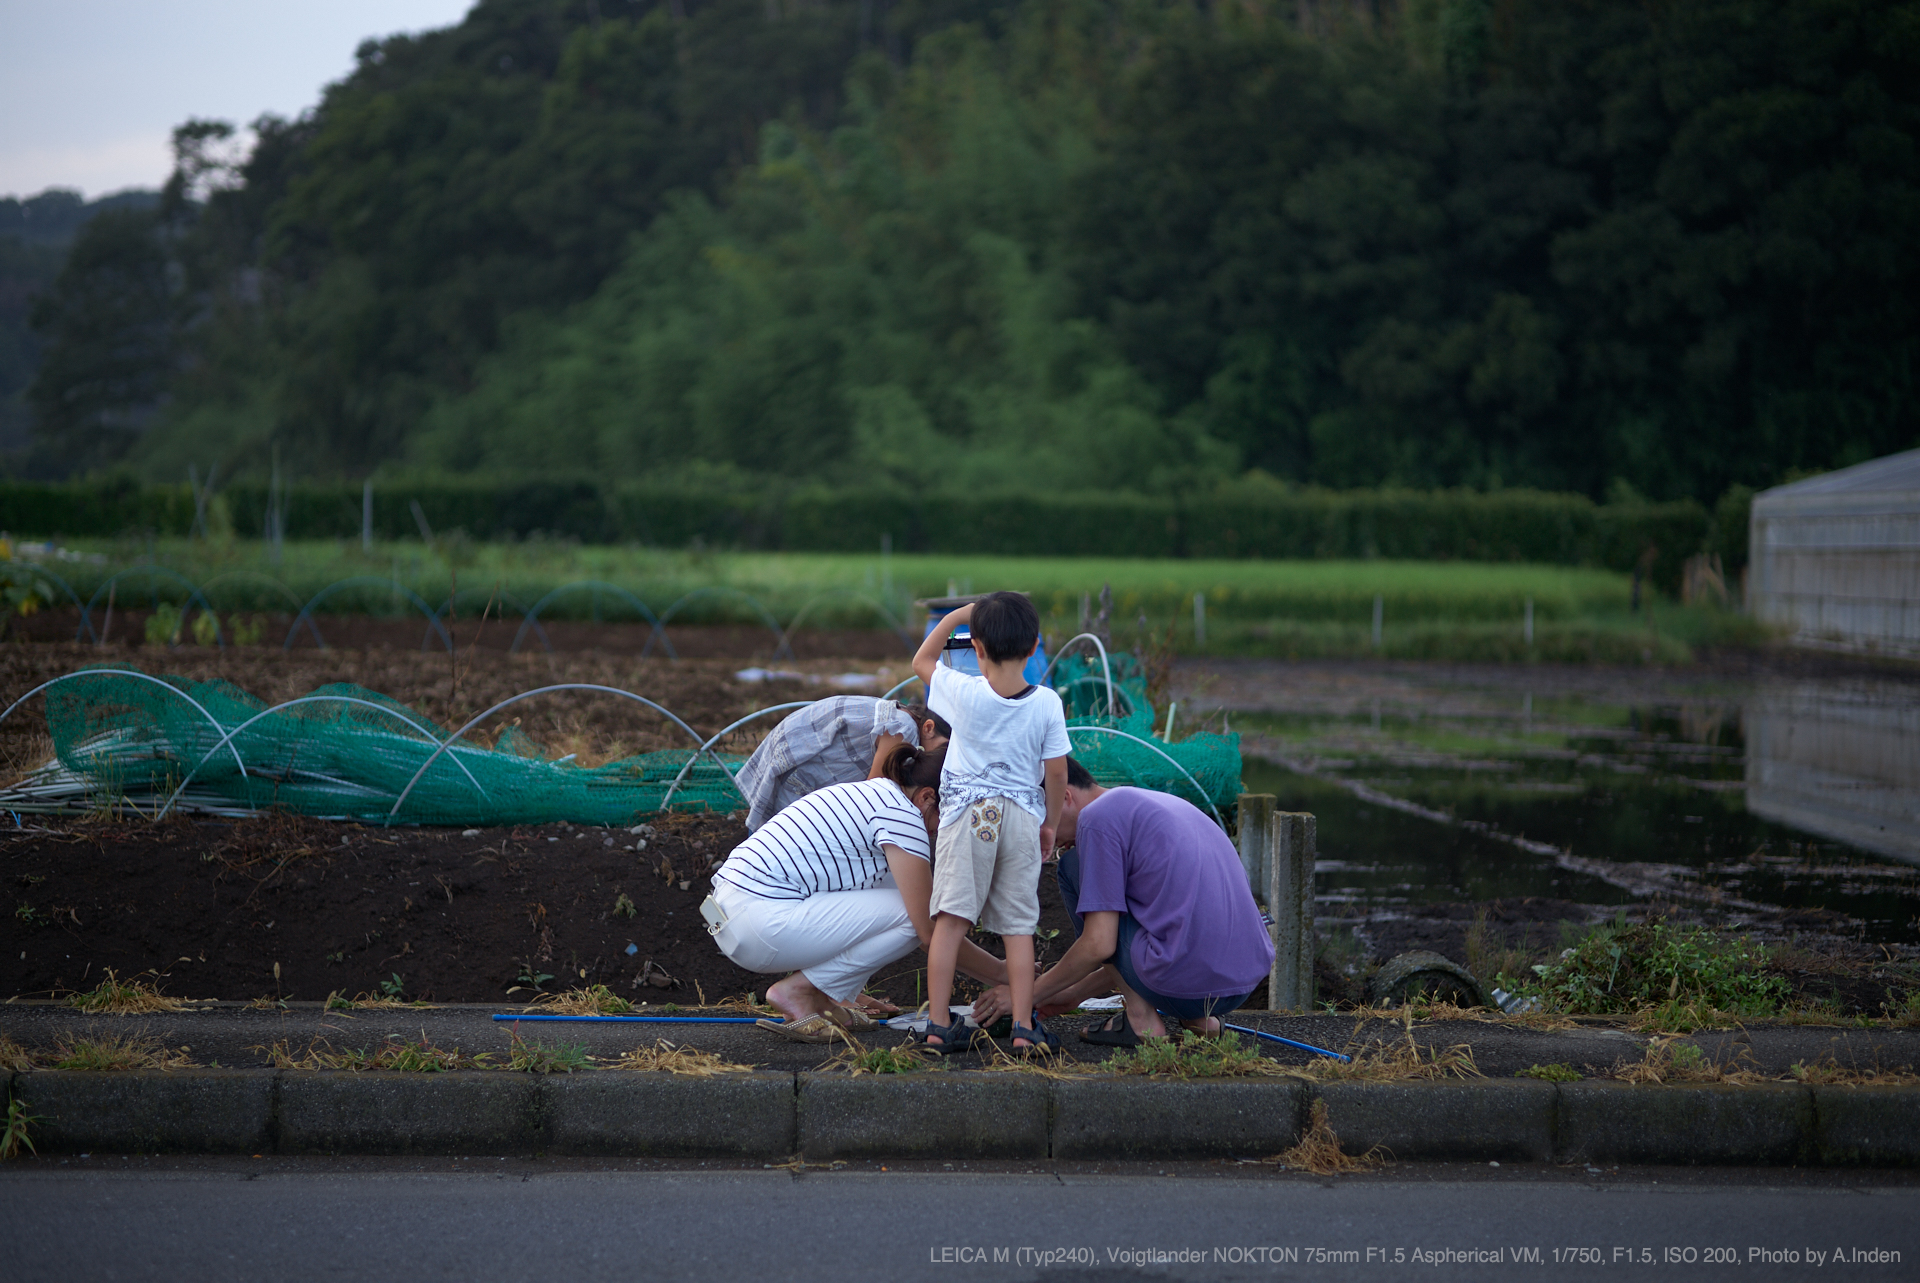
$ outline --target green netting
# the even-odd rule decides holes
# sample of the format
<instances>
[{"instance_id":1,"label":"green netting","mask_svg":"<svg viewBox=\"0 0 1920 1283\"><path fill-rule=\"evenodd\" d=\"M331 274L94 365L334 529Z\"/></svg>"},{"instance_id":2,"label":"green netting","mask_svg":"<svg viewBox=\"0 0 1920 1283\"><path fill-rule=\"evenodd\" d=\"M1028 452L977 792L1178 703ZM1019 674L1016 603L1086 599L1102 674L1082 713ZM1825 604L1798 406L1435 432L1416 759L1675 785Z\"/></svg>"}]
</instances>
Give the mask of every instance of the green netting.
<instances>
[{"instance_id":1,"label":"green netting","mask_svg":"<svg viewBox=\"0 0 1920 1283\"><path fill-rule=\"evenodd\" d=\"M202 810L247 811L271 808L363 821L483 826L555 822L620 825L659 811L673 782L694 755L692 748L637 755L590 769L552 760L518 728L508 728L491 748L463 742L434 755L451 732L413 708L352 684L331 684L273 709L235 685L169 676L155 681L129 668L103 665L63 681L47 690L47 719L60 763L93 806L126 799L155 808L180 789L180 804ZM1149 787L1226 810L1240 791L1239 737L1200 734L1168 744L1153 739L1152 710L1129 656L1115 656L1116 718L1106 718L1106 688L1096 661L1088 683L1085 662L1070 657L1057 668L1076 756L1103 783ZM672 809L731 811L743 804L730 776L742 758L702 755L672 795Z\"/></svg>"},{"instance_id":2,"label":"green netting","mask_svg":"<svg viewBox=\"0 0 1920 1283\"><path fill-rule=\"evenodd\" d=\"M163 677L179 694L122 670L102 667L47 691L49 727L61 764L91 781L99 799L164 798L185 781L183 802L203 808L253 810L275 807L313 815L383 823L412 778L451 732L398 701L350 684L323 685L300 703L266 712L268 705L228 683ZM620 824L657 811L674 778L688 762L692 749L647 753L588 769L550 760L525 736L513 730L493 749L460 743L441 753L407 794L397 822L474 826L553 822ZM728 769L709 756L696 762L672 799L673 810L734 810L742 804Z\"/></svg>"},{"instance_id":3,"label":"green netting","mask_svg":"<svg viewBox=\"0 0 1920 1283\"><path fill-rule=\"evenodd\" d=\"M1205 808L1210 804L1224 814L1236 802L1242 787L1239 736L1199 733L1167 743L1155 737L1154 712L1146 697L1146 683L1132 655L1121 653L1110 656L1114 708L1109 716L1107 676L1098 657L1066 656L1057 661L1052 680L1066 707L1074 755L1103 786L1131 785L1171 793Z\"/></svg>"}]
</instances>

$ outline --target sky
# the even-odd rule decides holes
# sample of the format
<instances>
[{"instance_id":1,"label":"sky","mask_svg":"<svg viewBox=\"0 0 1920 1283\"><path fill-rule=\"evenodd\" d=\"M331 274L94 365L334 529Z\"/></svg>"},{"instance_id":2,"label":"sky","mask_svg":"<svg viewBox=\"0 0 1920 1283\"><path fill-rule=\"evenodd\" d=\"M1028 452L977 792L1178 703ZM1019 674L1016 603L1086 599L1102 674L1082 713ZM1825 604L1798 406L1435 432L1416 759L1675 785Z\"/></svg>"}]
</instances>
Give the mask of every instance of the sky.
<instances>
[{"instance_id":1,"label":"sky","mask_svg":"<svg viewBox=\"0 0 1920 1283\"><path fill-rule=\"evenodd\" d=\"M464 15L472 0L0 0L0 196L27 196L55 186L79 189L88 199L132 187L159 188L171 170L170 132L189 117L224 119L243 126L265 112L291 117L316 104L324 85L352 69L355 49L364 38L452 25Z\"/></svg>"}]
</instances>

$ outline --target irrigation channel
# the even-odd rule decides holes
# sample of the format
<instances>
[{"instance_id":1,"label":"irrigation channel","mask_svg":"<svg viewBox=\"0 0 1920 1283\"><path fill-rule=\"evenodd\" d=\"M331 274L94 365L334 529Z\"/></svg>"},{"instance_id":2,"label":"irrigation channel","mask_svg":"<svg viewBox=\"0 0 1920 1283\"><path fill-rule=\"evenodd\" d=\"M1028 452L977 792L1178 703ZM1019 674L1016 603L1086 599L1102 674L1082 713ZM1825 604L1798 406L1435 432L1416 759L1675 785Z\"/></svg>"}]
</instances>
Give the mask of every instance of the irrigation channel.
<instances>
[{"instance_id":1,"label":"irrigation channel","mask_svg":"<svg viewBox=\"0 0 1920 1283\"><path fill-rule=\"evenodd\" d=\"M1552 905L1674 905L1735 923L1842 933L1868 944L1920 944L1920 682L1913 674L1804 661L1783 672L1424 665L1203 661L1182 666L1175 688L1185 708L1226 716L1242 738L1245 786L1318 816L1316 895L1322 920L1365 919L1376 933L1399 919L1411 924L1447 905L1536 902L1544 918Z\"/></svg>"}]
</instances>

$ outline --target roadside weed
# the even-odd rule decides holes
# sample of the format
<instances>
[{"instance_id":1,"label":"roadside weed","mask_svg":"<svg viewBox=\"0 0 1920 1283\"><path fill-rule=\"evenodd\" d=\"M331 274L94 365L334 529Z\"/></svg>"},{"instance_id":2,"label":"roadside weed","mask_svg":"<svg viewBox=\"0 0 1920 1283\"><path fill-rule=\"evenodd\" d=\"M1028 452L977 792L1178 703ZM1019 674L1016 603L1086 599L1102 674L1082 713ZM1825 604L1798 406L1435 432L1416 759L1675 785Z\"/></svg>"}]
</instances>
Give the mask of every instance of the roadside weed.
<instances>
[{"instance_id":1,"label":"roadside weed","mask_svg":"<svg viewBox=\"0 0 1920 1283\"><path fill-rule=\"evenodd\" d=\"M1358 1157L1344 1152L1329 1122L1327 1106L1325 1100L1314 1100L1309 1125L1296 1145L1266 1161L1304 1170L1316 1175L1326 1176L1350 1173L1384 1161L1379 1146Z\"/></svg>"},{"instance_id":2,"label":"roadside weed","mask_svg":"<svg viewBox=\"0 0 1920 1283\"><path fill-rule=\"evenodd\" d=\"M1751 1069L1735 1067L1739 1061L1717 1062L1710 1060L1699 1046L1671 1037L1654 1041L1638 1062L1616 1064L1611 1076L1630 1083L1660 1085L1671 1083L1725 1083L1735 1085L1749 1085L1767 1080L1767 1076Z\"/></svg>"},{"instance_id":3,"label":"roadside weed","mask_svg":"<svg viewBox=\"0 0 1920 1283\"><path fill-rule=\"evenodd\" d=\"M1578 1014L1617 1014L1660 1008L1671 1021L1691 1019L1690 1013L1722 1013L1729 1016L1757 1017L1775 1014L1791 990L1786 978L1767 972L1768 951L1738 934L1727 935L1703 928L1676 928L1659 921L1631 925L1618 917L1613 923L1594 928L1553 962L1532 967L1537 979L1522 990L1560 1011Z\"/></svg>"},{"instance_id":4,"label":"roadside weed","mask_svg":"<svg viewBox=\"0 0 1920 1283\"><path fill-rule=\"evenodd\" d=\"M537 1010L568 1015L617 1015L633 1013L636 1009L631 1002L618 996L606 984L595 984L555 994L544 994L535 999L533 1005L527 1008L529 1012Z\"/></svg>"},{"instance_id":5,"label":"roadside weed","mask_svg":"<svg viewBox=\"0 0 1920 1283\"><path fill-rule=\"evenodd\" d=\"M104 980L92 990L71 995L66 1004L85 1012L99 1014L139 1014L176 1011L184 1005L181 1000L161 995L154 985L137 977L125 982L119 981L114 971L109 969Z\"/></svg>"},{"instance_id":6,"label":"roadside weed","mask_svg":"<svg viewBox=\"0 0 1920 1283\"><path fill-rule=\"evenodd\" d=\"M1910 1085L1920 1083L1920 1074L1916 1074L1910 1065L1888 1070L1876 1064L1866 1069L1840 1066L1830 1053L1825 1060L1809 1064L1797 1062L1790 1066L1788 1073L1793 1080L1815 1086L1855 1086Z\"/></svg>"},{"instance_id":7,"label":"roadside weed","mask_svg":"<svg viewBox=\"0 0 1920 1283\"><path fill-rule=\"evenodd\" d=\"M1350 1059L1344 1063L1328 1057L1317 1057L1308 1064L1292 1071L1318 1080L1359 1081L1391 1081L1481 1077L1470 1046L1462 1044L1446 1047L1422 1048L1410 1038L1390 1044L1351 1044L1345 1049Z\"/></svg>"},{"instance_id":8,"label":"roadside weed","mask_svg":"<svg viewBox=\"0 0 1920 1283\"><path fill-rule=\"evenodd\" d=\"M35 1065L32 1053L5 1034L0 1034L0 1070L9 1071L24 1071L33 1069Z\"/></svg>"},{"instance_id":9,"label":"roadside weed","mask_svg":"<svg viewBox=\"0 0 1920 1283\"><path fill-rule=\"evenodd\" d=\"M188 1068L196 1066L184 1047L177 1050L164 1047L156 1040L112 1036L96 1038L63 1036L56 1039L52 1068L60 1070L93 1071L111 1071Z\"/></svg>"},{"instance_id":10,"label":"roadside weed","mask_svg":"<svg viewBox=\"0 0 1920 1283\"><path fill-rule=\"evenodd\" d=\"M592 1058L584 1045L574 1044L549 1045L537 1040L527 1041L515 1030L510 1030L510 1045L503 1068L508 1070L541 1074L578 1072L592 1069ZM490 1053L473 1058L476 1065L492 1065L494 1061Z\"/></svg>"},{"instance_id":11,"label":"roadside weed","mask_svg":"<svg viewBox=\"0 0 1920 1283\"><path fill-rule=\"evenodd\" d=\"M0 1132L0 1161L9 1160L18 1156L22 1146L37 1156L37 1152L30 1138L29 1129L31 1124L41 1121L40 1116L28 1113L24 1102L16 1099L9 1103L4 1132Z\"/></svg>"},{"instance_id":12,"label":"roadside weed","mask_svg":"<svg viewBox=\"0 0 1920 1283\"><path fill-rule=\"evenodd\" d=\"M1118 1074L1201 1078L1282 1075L1293 1070L1261 1055L1255 1047L1244 1043L1238 1035L1227 1031L1216 1037L1203 1037L1190 1030L1183 1030L1180 1037L1144 1039L1137 1048L1117 1052L1099 1066L1100 1071Z\"/></svg>"},{"instance_id":13,"label":"roadside weed","mask_svg":"<svg viewBox=\"0 0 1920 1283\"><path fill-rule=\"evenodd\" d=\"M1529 1078L1555 1083L1579 1081L1583 1079L1583 1074L1564 1063L1552 1063L1545 1065L1535 1064L1526 1069L1516 1071L1514 1077Z\"/></svg>"},{"instance_id":14,"label":"roadside weed","mask_svg":"<svg viewBox=\"0 0 1920 1283\"><path fill-rule=\"evenodd\" d=\"M932 1070L942 1068L933 1055L909 1045L866 1047L857 1040L847 1037L848 1046L823 1065L822 1069L844 1069L851 1074L894 1075Z\"/></svg>"}]
</instances>

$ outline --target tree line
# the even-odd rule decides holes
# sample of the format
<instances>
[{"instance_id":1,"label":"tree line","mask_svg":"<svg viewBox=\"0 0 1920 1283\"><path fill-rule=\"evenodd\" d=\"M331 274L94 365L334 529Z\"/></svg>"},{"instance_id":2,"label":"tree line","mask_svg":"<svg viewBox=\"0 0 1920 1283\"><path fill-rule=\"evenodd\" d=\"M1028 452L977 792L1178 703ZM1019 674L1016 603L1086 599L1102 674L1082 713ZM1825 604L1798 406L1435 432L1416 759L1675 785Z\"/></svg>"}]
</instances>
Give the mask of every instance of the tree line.
<instances>
[{"instance_id":1,"label":"tree line","mask_svg":"<svg viewBox=\"0 0 1920 1283\"><path fill-rule=\"evenodd\" d=\"M481 0L457 27L363 44L354 70L299 120L260 119L244 155L230 123L191 121L175 133L176 169L158 203L90 220L36 308L35 444L15 470L46 476L119 468L174 481L188 468L322 480L396 469L482 477L564 475L720 486L886 486L957 493L1049 488L1196 495L1251 472L1314 487L1539 488L1612 501L1699 499L1915 446L1916 249L1920 244L1920 4L1890 0L1008 0Z\"/></svg>"}]
</instances>

